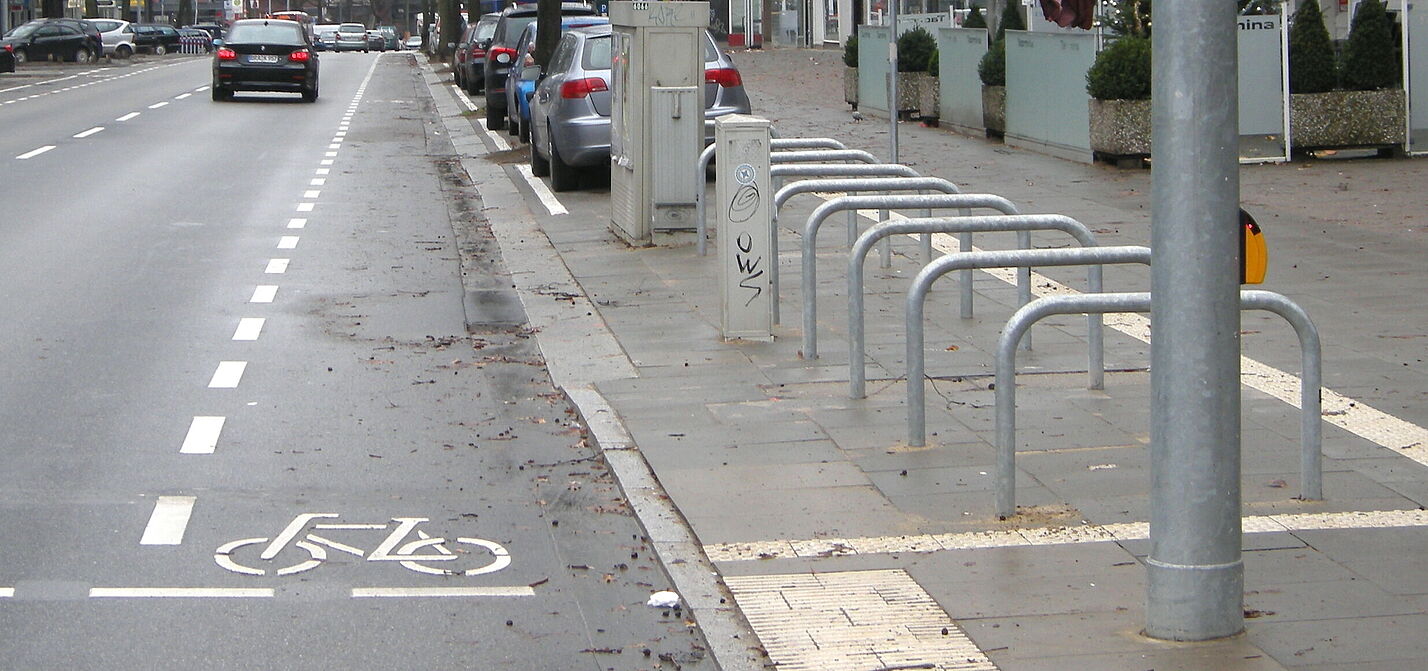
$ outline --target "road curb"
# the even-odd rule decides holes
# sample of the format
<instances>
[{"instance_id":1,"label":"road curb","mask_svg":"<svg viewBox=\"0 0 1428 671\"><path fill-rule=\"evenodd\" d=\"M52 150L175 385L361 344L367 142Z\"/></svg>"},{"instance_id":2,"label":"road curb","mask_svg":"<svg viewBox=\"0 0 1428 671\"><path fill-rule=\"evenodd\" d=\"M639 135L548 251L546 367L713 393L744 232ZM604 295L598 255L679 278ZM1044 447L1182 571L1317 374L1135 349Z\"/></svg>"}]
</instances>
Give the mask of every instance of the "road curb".
<instances>
[{"instance_id":1,"label":"road curb","mask_svg":"<svg viewBox=\"0 0 1428 671\"><path fill-rule=\"evenodd\" d=\"M511 180L502 167L471 156L488 150L454 98L447 94L425 56L416 56L443 125L460 156L460 163L480 194L486 211L500 213L504 220L489 222L554 382L579 413L659 557L662 566L689 613L701 628L716 666L727 671L756 671L772 668L757 638L688 524L665 491L616 412L594 387L592 381L636 377L635 368L537 224L516 189L481 189L481 185ZM574 326L574 336L565 330Z\"/></svg>"}]
</instances>

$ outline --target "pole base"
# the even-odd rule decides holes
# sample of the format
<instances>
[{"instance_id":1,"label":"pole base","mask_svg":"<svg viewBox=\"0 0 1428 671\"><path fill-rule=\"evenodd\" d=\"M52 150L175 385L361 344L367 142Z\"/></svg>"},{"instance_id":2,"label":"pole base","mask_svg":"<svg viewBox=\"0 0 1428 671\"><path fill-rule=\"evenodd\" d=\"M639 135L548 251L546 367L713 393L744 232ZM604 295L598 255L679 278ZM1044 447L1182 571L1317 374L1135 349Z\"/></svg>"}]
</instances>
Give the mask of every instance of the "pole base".
<instances>
[{"instance_id":1,"label":"pole base","mask_svg":"<svg viewBox=\"0 0 1428 671\"><path fill-rule=\"evenodd\" d=\"M1228 637L1241 633L1244 628L1243 603L1243 562L1238 560L1229 564L1187 565L1169 564L1148 557L1146 561L1148 572L1146 621L1145 634L1152 638L1174 641L1204 641Z\"/></svg>"}]
</instances>

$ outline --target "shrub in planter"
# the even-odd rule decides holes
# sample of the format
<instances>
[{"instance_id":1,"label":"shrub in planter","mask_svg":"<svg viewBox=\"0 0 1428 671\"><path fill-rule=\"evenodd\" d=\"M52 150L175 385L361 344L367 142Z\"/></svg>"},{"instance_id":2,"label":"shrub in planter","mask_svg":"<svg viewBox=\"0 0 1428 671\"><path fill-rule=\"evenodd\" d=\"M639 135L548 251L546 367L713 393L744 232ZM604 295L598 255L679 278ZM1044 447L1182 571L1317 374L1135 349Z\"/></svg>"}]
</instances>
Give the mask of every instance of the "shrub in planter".
<instances>
[{"instance_id":1,"label":"shrub in planter","mask_svg":"<svg viewBox=\"0 0 1428 671\"><path fill-rule=\"evenodd\" d=\"M1125 36L1116 40L1099 53L1087 74L1087 90L1090 95L1090 144L1093 151L1102 156L1124 158L1149 154L1151 138L1151 40L1145 37Z\"/></svg>"},{"instance_id":2,"label":"shrub in planter","mask_svg":"<svg viewBox=\"0 0 1428 671\"><path fill-rule=\"evenodd\" d=\"M858 36L855 34L849 36L845 44L843 54L843 61L846 66L854 68L858 68Z\"/></svg>"},{"instance_id":3,"label":"shrub in planter","mask_svg":"<svg viewBox=\"0 0 1428 671\"><path fill-rule=\"evenodd\" d=\"M1099 53L1086 76L1088 93L1092 98L1100 100L1136 100L1149 99L1151 92L1151 39L1128 36L1116 40Z\"/></svg>"},{"instance_id":4,"label":"shrub in planter","mask_svg":"<svg viewBox=\"0 0 1428 671\"><path fill-rule=\"evenodd\" d=\"M979 78L985 86L1005 86L1005 40L997 40L989 45L987 52L983 55L978 64L978 70Z\"/></svg>"},{"instance_id":5,"label":"shrub in planter","mask_svg":"<svg viewBox=\"0 0 1428 671\"><path fill-rule=\"evenodd\" d=\"M967 28L988 28L987 24L980 7L973 7L967 17L964 21L962 27Z\"/></svg>"},{"instance_id":6,"label":"shrub in planter","mask_svg":"<svg viewBox=\"0 0 1428 671\"><path fill-rule=\"evenodd\" d=\"M1294 14L1289 37L1289 72L1291 93L1317 93L1332 90L1337 85L1337 70L1332 42L1325 26L1317 0L1305 1Z\"/></svg>"},{"instance_id":7,"label":"shrub in planter","mask_svg":"<svg viewBox=\"0 0 1428 671\"><path fill-rule=\"evenodd\" d=\"M898 72L928 72L928 63L937 49L936 42L931 33L922 27L918 27L905 33L898 38Z\"/></svg>"},{"instance_id":8,"label":"shrub in planter","mask_svg":"<svg viewBox=\"0 0 1428 671\"><path fill-rule=\"evenodd\" d=\"M1396 55L1396 44L1393 38L1393 27L1391 19L1387 16L1384 5L1378 0L1363 0L1353 18L1349 35L1344 47L1342 72L1345 88L1353 90L1371 90L1400 87L1401 82L1400 58Z\"/></svg>"}]
</instances>

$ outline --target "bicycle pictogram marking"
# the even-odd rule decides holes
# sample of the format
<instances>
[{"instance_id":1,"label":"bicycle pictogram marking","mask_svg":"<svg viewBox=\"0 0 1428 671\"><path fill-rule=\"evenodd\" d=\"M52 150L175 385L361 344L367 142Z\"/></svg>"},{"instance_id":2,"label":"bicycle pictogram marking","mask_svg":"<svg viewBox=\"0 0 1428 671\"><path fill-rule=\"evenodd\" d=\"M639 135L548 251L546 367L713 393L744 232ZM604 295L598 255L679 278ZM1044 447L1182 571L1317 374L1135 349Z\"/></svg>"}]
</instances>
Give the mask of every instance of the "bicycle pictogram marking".
<instances>
[{"instance_id":1,"label":"bicycle pictogram marking","mask_svg":"<svg viewBox=\"0 0 1428 671\"><path fill-rule=\"evenodd\" d=\"M303 513L296 516L281 532L271 539L263 537L234 540L219 546L214 553L215 562L224 569L246 575L263 576L267 575L288 576L316 568L327 559L329 549L356 556L367 561L392 561L414 572L443 576L473 576L493 573L509 566L512 560L506 548L497 542L473 537L457 537L452 544L474 546L474 549L450 549L446 538L431 536L417 527L430 519L418 517L395 517L383 524L361 523L315 522L320 519L337 519L338 513ZM307 553L307 558L294 564L275 568L266 568L240 563L234 554L267 543L256 558L260 562L283 563L277 558L287 547L295 547ZM369 552L359 547L331 539L317 532L347 532L388 530L394 523L394 528ZM485 565L467 569L453 567L466 557L485 560ZM433 562L448 564L454 568L426 565Z\"/></svg>"}]
</instances>

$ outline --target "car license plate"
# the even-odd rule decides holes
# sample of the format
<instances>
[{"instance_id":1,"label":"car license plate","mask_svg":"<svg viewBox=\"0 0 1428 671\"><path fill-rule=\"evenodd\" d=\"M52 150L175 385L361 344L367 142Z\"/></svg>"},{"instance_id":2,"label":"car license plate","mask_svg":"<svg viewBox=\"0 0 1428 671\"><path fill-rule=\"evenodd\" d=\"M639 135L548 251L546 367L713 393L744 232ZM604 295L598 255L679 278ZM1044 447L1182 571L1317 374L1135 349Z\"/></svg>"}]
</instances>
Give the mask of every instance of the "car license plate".
<instances>
[{"instance_id":1,"label":"car license plate","mask_svg":"<svg viewBox=\"0 0 1428 671\"><path fill-rule=\"evenodd\" d=\"M255 63L276 63L280 62L281 58L275 55L253 55L249 57L249 61Z\"/></svg>"}]
</instances>

